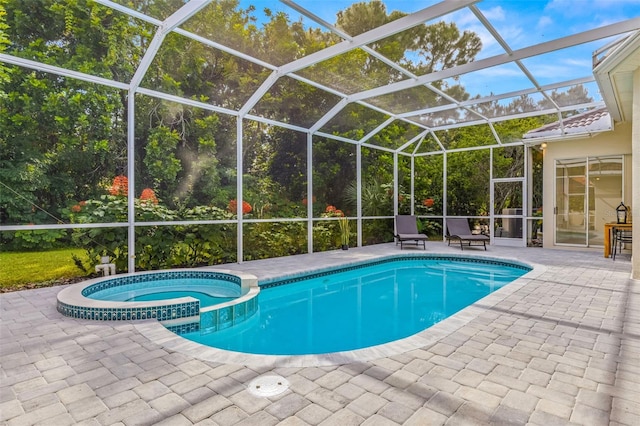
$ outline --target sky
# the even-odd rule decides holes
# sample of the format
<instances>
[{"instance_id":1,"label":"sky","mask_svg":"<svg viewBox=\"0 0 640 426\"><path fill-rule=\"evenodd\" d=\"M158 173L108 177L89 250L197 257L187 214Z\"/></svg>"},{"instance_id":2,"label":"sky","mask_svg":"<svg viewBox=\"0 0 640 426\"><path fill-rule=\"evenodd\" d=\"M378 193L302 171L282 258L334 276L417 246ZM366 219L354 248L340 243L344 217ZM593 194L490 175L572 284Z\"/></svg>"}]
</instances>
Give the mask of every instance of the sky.
<instances>
[{"instance_id":1,"label":"sky","mask_svg":"<svg viewBox=\"0 0 640 426\"><path fill-rule=\"evenodd\" d=\"M628 19L640 17L640 0L483 0L475 4L497 30L512 50L534 45ZM614 39L585 44L565 51L549 54L544 57L523 60L523 64L534 76L539 84L543 85L592 75L592 52ZM512 64L460 77L469 93L487 95L499 86L501 93L533 86L531 82L525 77L515 64ZM483 40L483 48L476 60L505 53L468 7L443 18L448 21L455 21L459 28L476 32ZM331 24L335 24L337 12L346 8L354 2L349 0L292 0ZM396 10L411 13L438 3L438 0L382 0L388 11ZM241 7L254 3L259 12L265 6L275 11L286 11L294 21L299 15L283 3L272 0L241 0ZM595 84L592 90L597 91Z\"/></svg>"}]
</instances>

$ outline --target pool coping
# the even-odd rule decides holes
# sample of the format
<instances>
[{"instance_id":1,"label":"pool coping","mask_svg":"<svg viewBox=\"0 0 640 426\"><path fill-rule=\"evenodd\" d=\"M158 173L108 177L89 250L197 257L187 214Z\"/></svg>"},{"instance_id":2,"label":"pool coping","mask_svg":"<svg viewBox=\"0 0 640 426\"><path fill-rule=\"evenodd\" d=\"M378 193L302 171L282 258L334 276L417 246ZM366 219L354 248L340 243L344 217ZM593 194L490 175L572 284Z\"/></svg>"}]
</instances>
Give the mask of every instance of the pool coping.
<instances>
[{"instance_id":1,"label":"pool coping","mask_svg":"<svg viewBox=\"0 0 640 426\"><path fill-rule=\"evenodd\" d=\"M485 261L508 262L530 267L530 271L510 283L468 306L453 315L422 331L411 336L391 342L361 349L323 354L301 355L259 355L230 351L207 346L183 338L166 329L162 324L153 320L147 320L134 323L134 327L148 339L165 348L205 361L240 365L259 368L333 366L373 360L401 354L432 344L460 328L543 274L547 270L546 266L508 257L498 257L486 254L459 254L430 252L423 253L375 255L365 260L350 261L328 267L308 269L291 274L285 274L267 281L272 281L312 273L344 268L363 263L401 257L410 257L477 258ZM208 270L219 272L216 268L208 268Z\"/></svg>"}]
</instances>

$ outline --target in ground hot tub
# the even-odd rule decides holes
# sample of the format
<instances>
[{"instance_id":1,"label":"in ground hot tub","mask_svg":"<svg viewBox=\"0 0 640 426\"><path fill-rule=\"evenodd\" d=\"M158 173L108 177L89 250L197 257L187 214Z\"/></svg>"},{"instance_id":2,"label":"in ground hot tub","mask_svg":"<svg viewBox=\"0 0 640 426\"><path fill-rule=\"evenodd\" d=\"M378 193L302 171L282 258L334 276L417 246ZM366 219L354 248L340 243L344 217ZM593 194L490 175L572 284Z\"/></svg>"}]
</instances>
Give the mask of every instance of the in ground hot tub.
<instances>
[{"instance_id":1,"label":"in ground hot tub","mask_svg":"<svg viewBox=\"0 0 640 426\"><path fill-rule=\"evenodd\" d=\"M256 276L239 272L191 270L180 270L158 271L128 274L90 280L65 288L57 294L57 310L67 317L105 321L123 321L156 319L173 331L180 332L225 328L250 318L258 310L257 298L259 291Z\"/></svg>"}]
</instances>

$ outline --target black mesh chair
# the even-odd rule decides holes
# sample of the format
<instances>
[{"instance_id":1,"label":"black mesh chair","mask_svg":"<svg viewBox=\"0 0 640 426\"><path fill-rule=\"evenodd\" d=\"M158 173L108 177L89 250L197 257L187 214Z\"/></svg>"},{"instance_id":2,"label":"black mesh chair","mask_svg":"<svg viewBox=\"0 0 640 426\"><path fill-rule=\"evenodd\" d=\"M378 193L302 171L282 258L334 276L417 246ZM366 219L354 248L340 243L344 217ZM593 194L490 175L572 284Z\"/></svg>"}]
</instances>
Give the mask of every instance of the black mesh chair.
<instances>
[{"instance_id":1,"label":"black mesh chair","mask_svg":"<svg viewBox=\"0 0 640 426\"><path fill-rule=\"evenodd\" d=\"M446 221L447 232L446 237L449 246L452 240L458 241L462 251L465 244L468 246L475 245L483 245L485 251L486 249L486 243L490 241L490 237L482 234L473 234L470 229L468 220L465 218L447 218Z\"/></svg>"},{"instance_id":2,"label":"black mesh chair","mask_svg":"<svg viewBox=\"0 0 640 426\"><path fill-rule=\"evenodd\" d=\"M614 261L618 251L622 252L624 244L628 244L632 243L632 231L624 229L614 229L613 245L612 248L613 249L612 258Z\"/></svg>"},{"instance_id":3,"label":"black mesh chair","mask_svg":"<svg viewBox=\"0 0 640 426\"><path fill-rule=\"evenodd\" d=\"M419 232L417 226L417 218L412 215L396 215L396 232L395 236L396 240L396 246L399 242L402 250L404 244L411 241L417 246L421 243L426 251L426 241L428 241L428 236Z\"/></svg>"}]
</instances>

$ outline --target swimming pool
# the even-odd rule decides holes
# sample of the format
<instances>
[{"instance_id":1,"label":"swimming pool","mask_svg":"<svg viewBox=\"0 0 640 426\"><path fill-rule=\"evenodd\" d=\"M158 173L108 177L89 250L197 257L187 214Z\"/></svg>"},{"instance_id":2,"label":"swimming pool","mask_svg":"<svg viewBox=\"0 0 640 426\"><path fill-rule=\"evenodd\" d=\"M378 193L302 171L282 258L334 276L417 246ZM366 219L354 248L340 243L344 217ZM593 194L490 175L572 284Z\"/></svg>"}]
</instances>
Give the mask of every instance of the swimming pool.
<instances>
[{"instance_id":1,"label":"swimming pool","mask_svg":"<svg viewBox=\"0 0 640 426\"><path fill-rule=\"evenodd\" d=\"M343 268L261 283L261 291L256 314L246 321L235 326L210 332L203 330L181 333L181 337L212 347L237 352L272 355L292 355L319 354L353 350L382 344L410 336L428 328L528 272L531 268L521 264L468 257L438 257L426 256L394 257L374 262L364 262Z\"/></svg>"}]
</instances>

